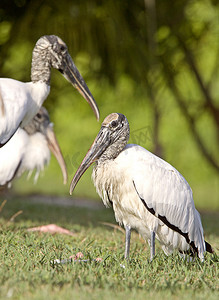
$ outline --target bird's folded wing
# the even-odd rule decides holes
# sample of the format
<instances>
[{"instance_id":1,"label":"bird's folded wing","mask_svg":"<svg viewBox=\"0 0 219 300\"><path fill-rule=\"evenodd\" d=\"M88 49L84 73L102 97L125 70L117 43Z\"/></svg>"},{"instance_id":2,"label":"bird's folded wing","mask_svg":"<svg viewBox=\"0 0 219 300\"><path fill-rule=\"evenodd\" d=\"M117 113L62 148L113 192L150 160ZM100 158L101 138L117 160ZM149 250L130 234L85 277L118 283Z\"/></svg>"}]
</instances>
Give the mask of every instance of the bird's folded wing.
<instances>
[{"instance_id":1,"label":"bird's folded wing","mask_svg":"<svg viewBox=\"0 0 219 300\"><path fill-rule=\"evenodd\" d=\"M165 225L181 234L190 242L195 241L195 244L199 243L203 244L203 231L200 217L195 208L191 189L188 183L178 171L166 162L155 156L151 156L150 158L141 163L141 167L135 173L133 177L133 184L140 199L148 211L160 219Z\"/></svg>"},{"instance_id":2,"label":"bird's folded wing","mask_svg":"<svg viewBox=\"0 0 219 300\"><path fill-rule=\"evenodd\" d=\"M22 129L18 129L18 130L15 134L11 139L4 147L0 148L0 186L2 186L10 182L14 177L15 176L22 161L24 154L26 142L26 134Z\"/></svg>"}]
</instances>

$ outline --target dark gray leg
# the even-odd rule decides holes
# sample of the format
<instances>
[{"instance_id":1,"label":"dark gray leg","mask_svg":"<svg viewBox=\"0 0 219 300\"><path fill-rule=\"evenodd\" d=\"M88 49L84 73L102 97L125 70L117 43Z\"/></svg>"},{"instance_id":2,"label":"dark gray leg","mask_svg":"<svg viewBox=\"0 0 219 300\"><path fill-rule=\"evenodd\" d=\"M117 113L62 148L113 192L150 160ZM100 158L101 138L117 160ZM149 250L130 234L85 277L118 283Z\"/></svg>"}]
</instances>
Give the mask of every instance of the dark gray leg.
<instances>
[{"instance_id":1,"label":"dark gray leg","mask_svg":"<svg viewBox=\"0 0 219 300\"><path fill-rule=\"evenodd\" d=\"M153 231L151 231L151 235L150 246L150 261L152 261L155 255L155 232Z\"/></svg>"},{"instance_id":2,"label":"dark gray leg","mask_svg":"<svg viewBox=\"0 0 219 300\"><path fill-rule=\"evenodd\" d=\"M125 228L126 232L125 247L125 259L129 260L127 259L129 259L130 245L131 231L131 227L130 225L126 225Z\"/></svg>"}]
</instances>

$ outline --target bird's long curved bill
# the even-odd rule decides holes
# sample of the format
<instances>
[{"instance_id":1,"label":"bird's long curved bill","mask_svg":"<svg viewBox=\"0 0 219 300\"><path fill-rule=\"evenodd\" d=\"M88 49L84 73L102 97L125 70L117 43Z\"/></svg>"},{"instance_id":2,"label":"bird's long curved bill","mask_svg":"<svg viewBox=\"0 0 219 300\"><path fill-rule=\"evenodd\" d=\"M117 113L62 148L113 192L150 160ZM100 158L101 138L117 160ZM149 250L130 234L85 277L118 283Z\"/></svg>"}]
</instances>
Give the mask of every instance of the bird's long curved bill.
<instances>
[{"instance_id":1,"label":"bird's long curved bill","mask_svg":"<svg viewBox=\"0 0 219 300\"><path fill-rule=\"evenodd\" d=\"M49 148L54 155L58 162L62 172L63 178L63 183L66 184L68 178L66 165L62 154L58 143L54 132L52 128L52 127L49 126L46 131L46 136Z\"/></svg>"},{"instance_id":2,"label":"bird's long curved bill","mask_svg":"<svg viewBox=\"0 0 219 300\"><path fill-rule=\"evenodd\" d=\"M63 74L66 79L72 84L85 99L88 102L92 109L95 115L97 120L99 120L99 110L97 105L92 95L83 78L79 72L72 59L70 55L68 55L65 61L65 69L63 70Z\"/></svg>"},{"instance_id":3,"label":"bird's long curved bill","mask_svg":"<svg viewBox=\"0 0 219 300\"><path fill-rule=\"evenodd\" d=\"M110 142L110 140L108 138L107 132L103 132L105 131L101 129L94 141L83 160L75 174L71 182L70 189L70 195L71 195L79 180L86 170L98 159L108 146Z\"/></svg>"}]
</instances>

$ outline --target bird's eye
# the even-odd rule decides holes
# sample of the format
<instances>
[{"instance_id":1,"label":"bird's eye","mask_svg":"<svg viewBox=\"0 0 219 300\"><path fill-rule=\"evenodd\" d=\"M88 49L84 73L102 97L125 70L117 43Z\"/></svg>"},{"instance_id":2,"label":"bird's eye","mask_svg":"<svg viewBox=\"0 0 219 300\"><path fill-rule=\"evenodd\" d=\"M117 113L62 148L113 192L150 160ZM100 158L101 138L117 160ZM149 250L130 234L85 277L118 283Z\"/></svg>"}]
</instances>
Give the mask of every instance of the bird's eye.
<instances>
[{"instance_id":1,"label":"bird's eye","mask_svg":"<svg viewBox=\"0 0 219 300\"><path fill-rule=\"evenodd\" d=\"M63 45L61 45L60 48L61 51L64 51L65 50L65 46Z\"/></svg>"},{"instance_id":2,"label":"bird's eye","mask_svg":"<svg viewBox=\"0 0 219 300\"><path fill-rule=\"evenodd\" d=\"M41 119L42 115L39 113L36 114L37 118Z\"/></svg>"},{"instance_id":3,"label":"bird's eye","mask_svg":"<svg viewBox=\"0 0 219 300\"><path fill-rule=\"evenodd\" d=\"M117 121L113 121L112 120L111 125L113 128L117 127L118 123Z\"/></svg>"}]
</instances>

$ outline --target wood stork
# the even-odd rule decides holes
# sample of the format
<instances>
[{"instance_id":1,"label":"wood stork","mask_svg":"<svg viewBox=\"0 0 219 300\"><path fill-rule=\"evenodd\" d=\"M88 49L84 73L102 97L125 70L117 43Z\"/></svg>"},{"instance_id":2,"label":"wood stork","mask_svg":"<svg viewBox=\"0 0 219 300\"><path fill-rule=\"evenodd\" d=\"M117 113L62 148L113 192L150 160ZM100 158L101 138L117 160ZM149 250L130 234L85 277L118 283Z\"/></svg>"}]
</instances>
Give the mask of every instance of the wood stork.
<instances>
[{"instance_id":1,"label":"wood stork","mask_svg":"<svg viewBox=\"0 0 219 300\"><path fill-rule=\"evenodd\" d=\"M47 110L42 106L39 111L29 124L23 128L19 128L12 138L8 142L5 146L0 149L0 186L4 187L11 183L11 182L15 176L19 177L25 170L31 172L36 169L35 181L37 179L40 171L44 169L44 166L48 164L50 160L50 149L60 165L62 171L64 184L67 182L67 172L66 167L60 148L53 130L53 125L50 121Z\"/></svg>"},{"instance_id":2,"label":"wood stork","mask_svg":"<svg viewBox=\"0 0 219 300\"><path fill-rule=\"evenodd\" d=\"M24 83L13 79L5 78L0 78L0 147L2 147L13 135L19 127L24 127L35 115L47 97L50 91L50 87L51 67L58 69L71 84L77 89L90 105L94 112L97 119L99 119L99 111L96 103L85 82L73 62L66 45L60 38L54 35L45 35L38 40L34 48L32 57L31 82Z\"/></svg>"},{"instance_id":3,"label":"wood stork","mask_svg":"<svg viewBox=\"0 0 219 300\"><path fill-rule=\"evenodd\" d=\"M155 234L157 239L161 244L163 251L168 255L172 253L174 249L178 249L183 254L188 253L193 256L197 254L199 258L204 261L204 251L213 252L211 246L204 240L202 224L199 214L195 208L191 189L189 185L182 175L173 167L168 163L138 145L132 144L128 144L129 134L129 125L125 115L118 113L113 113L106 117L97 136L74 176L71 183L70 190L71 194L80 178L93 162L96 162L92 175L93 181L98 193L107 207L112 206L114 211L116 220L119 224L123 224L126 230L126 237L125 258L129 257L131 229L134 228L141 234L143 238L149 241L151 252L151 261L155 253Z\"/></svg>"}]
</instances>

